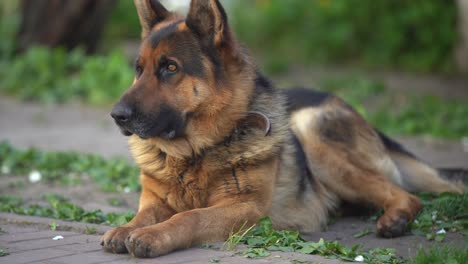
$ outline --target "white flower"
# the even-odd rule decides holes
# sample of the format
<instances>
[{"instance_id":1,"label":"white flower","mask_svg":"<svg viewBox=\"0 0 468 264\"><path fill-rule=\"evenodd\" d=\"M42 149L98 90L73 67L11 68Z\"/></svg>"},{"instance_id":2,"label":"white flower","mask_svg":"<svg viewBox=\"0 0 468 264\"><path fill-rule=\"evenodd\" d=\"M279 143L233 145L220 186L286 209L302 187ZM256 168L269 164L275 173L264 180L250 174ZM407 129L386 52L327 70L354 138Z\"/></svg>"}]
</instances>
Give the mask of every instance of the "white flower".
<instances>
[{"instance_id":1,"label":"white flower","mask_svg":"<svg viewBox=\"0 0 468 264\"><path fill-rule=\"evenodd\" d=\"M10 167L9 167L6 165L2 165L1 169L1 173L4 174L9 174L11 172Z\"/></svg>"},{"instance_id":2,"label":"white flower","mask_svg":"<svg viewBox=\"0 0 468 264\"><path fill-rule=\"evenodd\" d=\"M29 181L32 183L36 183L40 181L42 177L41 173L39 171L33 170L35 171L31 171L29 175Z\"/></svg>"},{"instance_id":3,"label":"white flower","mask_svg":"<svg viewBox=\"0 0 468 264\"><path fill-rule=\"evenodd\" d=\"M359 255L355 257L354 261L359 262L363 262L364 261L364 257L361 255Z\"/></svg>"},{"instance_id":4,"label":"white flower","mask_svg":"<svg viewBox=\"0 0 468 264\"><path fill-rule=\"evenodd\" d=\"M129 187L125 187L123 190L124 193L130 193L130 191L131 191Z\"/></svg>"},{"instance_id":5,"label":"white flower","mask_svg":"<svg viewBox=\"0 0 468 264\"><path fill-rule=\"evenodd\" d=\"M60 240L64 239L64 237L60 235L53 237L52 240L56 240L54 241L59 240Z\"/></svg>"},{"instance_id":6,"label":"white flower","mask_svg":"<svg viewBox=\"0 0 468 264\"><path fill-rule=\"evenodd\" d=\"M436 234L446 234L445 228L444 230L442 227L442 229L436 232Z\"/></svg>"}]
</instances>

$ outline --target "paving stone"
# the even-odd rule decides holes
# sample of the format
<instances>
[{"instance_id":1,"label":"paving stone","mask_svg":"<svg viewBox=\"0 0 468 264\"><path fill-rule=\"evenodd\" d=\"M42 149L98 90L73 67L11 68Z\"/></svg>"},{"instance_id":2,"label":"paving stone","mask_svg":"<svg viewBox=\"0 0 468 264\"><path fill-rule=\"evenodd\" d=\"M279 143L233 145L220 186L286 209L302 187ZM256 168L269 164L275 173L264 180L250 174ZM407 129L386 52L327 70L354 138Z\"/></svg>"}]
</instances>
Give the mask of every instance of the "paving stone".
<instances>
[{"instance_id":1,"label":"paving stone","mask_svg":"<svg viewBox=\"0 0 468 264\"><path fill-rule=\"evenodd\" d=\"M74 244L59 246L55 248L59 249L77 253L82 253L98 251L102 251L102 247L100 245L99 239L96 239L96 241L91 241L91 240L87 243Z\"/></svg>"},{"instance_id":2,"label":"paving stone","mask_svg":"<svg viewBox=\"0 0 468 264\"><path fill-rule=\"evenodd\" d=\"M52 259L58 257L73 255L74 254L67 251L50 248L46 250L34 250L18 253L14 253L4 257L0 257L0 263L5 264L21 264L26 263L39 262L45 260ZM80 263L85 263L84 261Z\"/></svg>"},{"instance_id":3,"label":"paving stone","mask_svg":"<svg viewBox=\"0 0 468 264\"><path fill-rule=\"evenodd\" d=\"M0 236L7 234L18 234L22 233L37 232L39 229L37 227L29 226L21 226L19 227L15 225L0 224L0 230L3 230L3 232L0 232Z\"/></svg>"},{"instance_id":4,"label":"paving stone","mask_svg":"<svg viewBox=\"0 0 468 264\"><path fill-rule=\"evenodd\" d=\"M178 251L170 254L153 259L137 259L127 254L119 255L108 253L103 251L99 243L101 235L86 235L75 232L43 230L48 226L43 224L50 222L50 219L37 218L33 218L26 216L19 216L3 215L4 217L15 218L15 221L6 224L2 224L8 232L0 236L0 246L7 249L11 254L6 257L0 258L0 263L10 264L23 263L59 264L64 263L68 264L81 263L111 263L120 264L139 263L143 264L150 263L180 264L178 263L198 264L202 264L210 263L210 259L219 259L221 263L235 264L244 263L260 263L289 264L293 256L270 257L265 259L249 260L240 255L236 255L232 252L208 249L196 248ZM25 226L14 224L24 222L21 220L26 220L30 223L36 221L40 222L36 227L32 224ZM53 241L51 238L57 235L64 235L64 240ZM318 260L323 263L341 263L339 262L330 262L319 257ZM74 223L78 228L78 230L85 230L79 226L84 226L84 223ZM316 256L308 256L307 261L312 257ZM318 261L315 257L313 261Z\"/></svg>"},{"instance_id":5,"label":"paving stone","mask_svg":"<svg viewBox=\"0 0 468 264\"><path fill-rule=\"evenodd\" d=\"M77 235L77 233L70 232L64 231L56 232L58 231L45 230L47 231L43 231L24 233L12 233L4 234L0 236L0 241L4 241L10 243L17 243L23 241L29 241L43 239L50 238L52 241L52 238L58 235L67 236L71 237L69 236Z\"/></svg>"},{"instance_id":6,"label":"paving stone","mask_svg":"<svg viewBox=\"0 0 468 264\"><path fill-rule=\"evenodd\" d=\"M209 258L222 258L232 254L227 252L211 250L196 248L191 249L181 250L170 254L159 257L156 259L161 263L173 264L184 263L191 263L194 261L205 263L209 263Z\"/></svg>"},{"instance_id":7,"label":"paving stone","mask_svg":"<svg viewBox=\"0 0 468 264\"><path fill-rule=\"evenodd\" d=\"M340 264L346 263L342 261L334 259L327 259L319 256L299 254L295 253L273 252L270 257L258 259L248 259L242 256L234 254L233 252L228 252L212 250L198 249L186 249L188 250L178 251L167 255L152 259L136 259L129 256L125 259L109 262L103 262L105 263L126 264L130 263L145 264L153 263L176 264L204 264L211 263L209 259L218 259L219 263L226 264L245 264L243 263L260 264L266 263L273 264L291 264L291 259L297 259L309 263Z\"/></svg>"},{"instance_id":8,"label":"paving stone","mask_svg":"<svg viewBox=\"0 0 468 264\"><path fill-rule=\"evenodd\" d=\"M84 254L76 254L68 256L60 257L48 260L42 263L57 264L80 264L85 263L90 264L106 262L110 262L114 263L115 261L122 260L129 257L125 255L121 255L113 254L99 251L97 252L92 252Z\"/></svg>"},{"instance_id":9,"label":"paving stone","mask_svg":"<svg viewBox=\"0 0 468 264\"><path fill-rule=\"evenodd\" d=\"M54 235L61 235L65 238L61 240L52 240L52 236L44 239L24 240L13 243L7 243L7 247L9 248L9 252L13 253L31 250L38 249L57 248L64 245L69 245L71 249L77 245L82 244L86 244L91 239L93 245L98 245L98 239L91 236L82 235L78 234L73 234L68 236L62 235L62 232L58 232Z\"/></svg>"},{"instance_id":10,"label":"paving stone","mask_svg":"<svg viewBox=\"0 0 468 264\"><path fill-rule=\"evenodd\" d=\"M50 223L55 222L58 227L56 231L71 231L80 233L84 233L88 228L92 228L96 229L97 234L103 234L112 227L103 225L86 223L78 222L73 222L55 219L34 216L18 215L10 213L6 213L0 212L0 224L14 227L20 227L18 231L22 229L29 230L32 228L37 231L38 230L50 230ZM8 233L14 233L13 231Z\"/></svg>"}]
</instances>

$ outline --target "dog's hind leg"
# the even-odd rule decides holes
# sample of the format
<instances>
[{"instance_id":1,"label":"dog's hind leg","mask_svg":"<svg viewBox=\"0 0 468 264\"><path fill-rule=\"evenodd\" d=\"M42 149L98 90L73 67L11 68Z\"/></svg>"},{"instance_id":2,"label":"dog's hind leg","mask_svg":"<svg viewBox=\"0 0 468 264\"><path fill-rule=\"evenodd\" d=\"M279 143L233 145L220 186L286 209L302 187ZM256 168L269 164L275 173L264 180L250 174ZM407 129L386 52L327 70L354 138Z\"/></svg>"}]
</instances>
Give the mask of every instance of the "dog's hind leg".
<instances>
[{"instance_id":1,"label":"dog's hind leg","mask_svg":"<svg viewBox=\"0 0 468 264\"><path fill-rule=\"evenodd\" d=\"M394 237L402 235L405 231L407 223L412 220L421 208L419 199L398 186L402 180L398 169L386 152L384 147L377 134L357 113L339 99L333 97L317 107L304 108L293 113L291 120L291 128L301 143L308 160L308 165L313 173L323 184L327 189L345 201L371 203L384 209L384 213L377 222L377 230L380 235L386 237Z\"/></svg>"}]
</instances>

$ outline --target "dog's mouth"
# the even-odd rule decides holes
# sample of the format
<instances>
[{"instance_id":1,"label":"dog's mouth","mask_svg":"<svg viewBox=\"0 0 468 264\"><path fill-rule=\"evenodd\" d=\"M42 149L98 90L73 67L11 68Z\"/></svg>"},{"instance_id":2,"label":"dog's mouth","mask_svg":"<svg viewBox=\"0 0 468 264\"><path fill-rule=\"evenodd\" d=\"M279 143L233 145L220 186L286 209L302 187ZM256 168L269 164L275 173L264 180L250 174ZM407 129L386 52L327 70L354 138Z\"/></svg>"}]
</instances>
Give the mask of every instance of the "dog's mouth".
<instances>
[{"instance_id":1,"label":"dog's mouth","mask_svg":"<svg viewBox=\"0 0 468 264\"><path fill-rule=\"evenodd\" d=\"M123 126L118 126L121 132L124 136L130 136L134 134L135 133L133 133L125 128L121 127Z\"/></svg>"},{"instance_id":2,"label":"dog's mouth","mask_svg":"<svg viewBox=\"0 0 468 264\"><path fill-rule=\"evenodd\" d=\"M183 129L180 127L175 127L169 126L165 128L161 129L160 127L156 126L150 127L142 125L140 126L137 125L129 127L125 125L119 124L119 122L116 122L119 128L121 133L125 136L130 136L135 135L139 137L144 140L152 138L161 138L167 140L171 140L183 136ZM142 128L146 127L147 129Z\"/></svg>"}]
</instances>

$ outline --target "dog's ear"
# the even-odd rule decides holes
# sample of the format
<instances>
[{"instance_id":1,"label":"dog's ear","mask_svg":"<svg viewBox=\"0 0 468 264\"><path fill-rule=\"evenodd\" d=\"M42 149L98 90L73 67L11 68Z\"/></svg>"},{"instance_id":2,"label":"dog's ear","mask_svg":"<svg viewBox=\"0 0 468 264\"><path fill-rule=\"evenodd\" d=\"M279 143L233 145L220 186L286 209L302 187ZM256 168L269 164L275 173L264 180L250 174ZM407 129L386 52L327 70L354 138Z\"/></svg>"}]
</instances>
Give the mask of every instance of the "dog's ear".
<instances>
[{"instance_id":1,"label":"dog's ear","mask_svg":"<svg viewBox=\"0 0 468 264\"><path fill-rule=\"evenodd\" d=\"M142 29L142 38L145 38L156 24L168 18L172 14L157 0L133 0L136 7L140 21Z\"/></svg>"},{"instance_id":2,"label":"dog's ear","mask_svg":"<svg viewBox=\"0 0 468 264\"><path fill-rule=\"evenodd\" d=\"M227 21L227 17L225 11L218 0L192 0L190 5L190 9L186 21L187 26L198 35L206 40L211 41L216 46L220 45L224 41L226 41L228 28Z\"/></svg>"}]
</instances>

